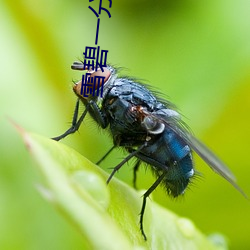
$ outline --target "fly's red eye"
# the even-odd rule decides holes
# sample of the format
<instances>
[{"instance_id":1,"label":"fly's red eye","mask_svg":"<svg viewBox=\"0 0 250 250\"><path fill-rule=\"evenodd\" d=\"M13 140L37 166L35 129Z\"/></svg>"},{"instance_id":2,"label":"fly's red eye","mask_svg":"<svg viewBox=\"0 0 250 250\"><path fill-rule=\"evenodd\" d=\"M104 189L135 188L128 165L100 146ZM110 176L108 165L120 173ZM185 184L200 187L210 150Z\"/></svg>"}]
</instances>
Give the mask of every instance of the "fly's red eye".
<instances>
[{"instance_id":1,"label":"fly's red eye","mask_svg":"<svg viewBox=\"0 0 250 250\"><path fill-rule=\"evenodd\" d=\"M89 71L90 74L91 72L90 78L89 76L88 83L90 84L94 84L92 83L96 80L94 79L98 80L98 78L100 78L100 83L99 87L100 86L104 83L105 84L109 78L111 74L111 72L107 69L109 68L103 67L103 73L101 69L97 69L99 70L92 72L94 71ZM100 77L104 77L104 81L103 79L102 81Z\"/></svg>"},{"instance_id":2,"label":"fly's red eye","mask_svg":"<svg viewBox=\"0 0 250 250\"><path fill-rule=\"evenodd\" d=\"M106 67L103 67L103 71L99 68L96 70L97 71L89 69L87 73L89 74L87 82L89 84L93 84L95 78L105 77L103 81L100 81L100 86L108 80L111 74L110 70ZM87 70L86 66L84 66L84 63L76 61L71 65L71 67L72 69L77 70L83 70L81 71Z\"/></svg>"},{"instance_id":3,"label":"fly's red eye","mask_svg":"<svg viewBox=\"0 0 250 250\"><path fill-rule=\"evenodd\" d=\"M101 87L101 93L103 90L103 85L107 82L111 75L111 71L106 67L103 67L103 72L100 67L96 70L89 69L86 73L87 74L83 74L82 79L82 81L79 81L73 88L74 92L79 96L83 98L87 99L85 94L83 95L82 93L88 93L93 95L93 97L96 90L98 94ZM81 70L83 71L87 70L83 63L81 62L74 62L71 67L72 69L77 70Z\"/></svg>"}]
</instances>

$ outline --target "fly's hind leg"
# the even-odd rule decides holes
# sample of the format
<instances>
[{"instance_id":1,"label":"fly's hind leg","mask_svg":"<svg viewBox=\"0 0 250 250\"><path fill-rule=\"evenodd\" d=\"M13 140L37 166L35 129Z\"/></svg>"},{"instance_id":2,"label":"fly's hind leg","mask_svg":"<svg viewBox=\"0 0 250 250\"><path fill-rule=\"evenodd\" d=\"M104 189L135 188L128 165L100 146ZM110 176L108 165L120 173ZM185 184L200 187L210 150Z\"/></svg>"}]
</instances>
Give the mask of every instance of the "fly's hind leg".
<instances>
[{"instance_id":1,"label":"fly's hind leg","mask_svg":"<svg viewBox=\"0 0 250 250\"><path fill-rule=\"evenodd\" d=\"M137 160L135 166L134 164L133 173L133 186L136 190L137 189L136 184L137 176L137 172L140 166L141 162L140 160Z\"/></svg>"},{"instance_id":2,"label":"fly's hind leg","mask_svg":"<svg viewBox=\"0 0 250 250\"><path fill-rule=\"evenodd\" d=\"M163 174L161 174L149 189L144 193L143 197L143 201L141 210L140 215L140 229L142 234L144 238L144 240L147 240L146 234L145 234L143 226L143 222L144 214L146 206L146 200L148 197L156 188L162 181L166 174L166 172L163 172Z\"/></svg>"}]
</instances>

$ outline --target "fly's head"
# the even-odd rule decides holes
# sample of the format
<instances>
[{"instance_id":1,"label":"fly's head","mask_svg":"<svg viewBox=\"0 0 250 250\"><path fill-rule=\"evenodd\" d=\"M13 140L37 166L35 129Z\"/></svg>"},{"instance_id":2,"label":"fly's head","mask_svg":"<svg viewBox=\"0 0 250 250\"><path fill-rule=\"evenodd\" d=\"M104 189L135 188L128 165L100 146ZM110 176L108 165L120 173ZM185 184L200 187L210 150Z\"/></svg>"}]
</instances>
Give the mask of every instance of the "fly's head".
<instances>
[{"instance_id":1,"label":"fly's head","mask_svg":"<svg viewBox=\"0 0 250 250\"><path fill-rule=\"evenodd\" d=\"M98 100L104 98L108 90L117 77L116 72L114 68L108 65L105 67L94 69L86 69L86 68L82 62L74 62L71 67L72 69L86 71L86 72L87 73L82 76L82 80L81 80L74 84L73 90L78 97L85 103L86 103L91 100Z\"/></svg>"}]
</instances>

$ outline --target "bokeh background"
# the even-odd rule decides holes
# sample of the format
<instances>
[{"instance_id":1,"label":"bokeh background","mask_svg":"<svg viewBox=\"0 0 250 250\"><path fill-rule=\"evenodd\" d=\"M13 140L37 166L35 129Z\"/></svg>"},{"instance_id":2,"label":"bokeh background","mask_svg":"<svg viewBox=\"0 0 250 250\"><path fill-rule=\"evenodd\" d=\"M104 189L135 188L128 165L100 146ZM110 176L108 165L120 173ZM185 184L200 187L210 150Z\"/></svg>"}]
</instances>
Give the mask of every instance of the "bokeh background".
<instances>
[{"instance_id":1,"label":"bokeh background","mask_svg":"<svg viewBox=\"0 0 250 250\"><path fill-rule=\"evenodd\" d=\"M163 93L178 106L186 121L194 133L225 161L237 177L239 184L250 197L249 173L250 133L249 124L250 92L250 1L246 0L194 1L195 0L161 1L132 0L120 1L113 0L110 20L104 11L101 15L101 21L98 45L103 49L109 49L108 61L115 65L125 67L124 74L144 79ZM39 175L18 134L8 120L8 116L26 129L50 137L61 134L69 127L76 99L72 92L72 80L81 79L81 72L75 72L70 69L71 63L81 57L85 46L94 46L96 27L96 16L88 9L89 1L69 1L49 0L28 1L0 1L0 207L0 249L81 249L82 237L58 212L39 195L34 186L39 182ZM160 187L152 196L157 202L183 216L188 217L206 234L217 232L224 234L230 242L230 249L250 249L250 203L222 178L212 172L201 160L195 157L197 169L203 176L197 179L183 197L175 201L166 196ZM67 138L62 142L74 148L82 154L95 162L110 148L112 142L105 132L98 129L91 119L86 119L79 132ZM138 187L146 189L154 180L149 170L142 168L139 173ZM117 150L101 164L104 169L115 166L125 155L122 151ZM119 170L117 177L132 185L132 163ZM91 3L92 8L97 8L99 0ZM108 6L108 1L103 1L103 6Z\"/></svg>"}]
</instances>

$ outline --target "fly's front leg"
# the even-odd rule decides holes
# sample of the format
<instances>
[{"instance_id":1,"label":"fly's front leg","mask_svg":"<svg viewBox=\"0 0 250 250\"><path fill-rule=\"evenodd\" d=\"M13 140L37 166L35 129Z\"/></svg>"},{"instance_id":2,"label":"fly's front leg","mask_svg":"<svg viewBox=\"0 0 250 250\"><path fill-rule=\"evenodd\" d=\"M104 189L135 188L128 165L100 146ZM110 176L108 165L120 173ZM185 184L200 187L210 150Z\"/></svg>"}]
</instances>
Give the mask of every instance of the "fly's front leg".
<instances>
[{"instance_id":1,"label":"fly's front leg","mask_svg":"<svg viewBox=\"0 0 250 250\"><path fill-rule=\"evenodd\" d=\"M106 116L100 109L96 102L95 102L92 100L88 103L90 107L89 110L89 112L91 115L96 121L103 129L107 127L108 124Z\"/></svg>"},{"instance_id":2,"label":"fly's front leg","mask_svg":"<svg viewBox=\"0 0 250 250\"><path fill-rule=\"evenodd\" d=\"M58 141L62 139L70 134L75 133L79 128L87 113L90 112L94 119L100 124L102 128L105 128L107 125L106 117L105 116L101 111L98 106L94 101L90 101L86 106L86 108L78 120L79 106L80 100L78 99L76 103L71 127L64 133L61 135L57 137L51 138L54 140Z\"/></svg>"},{"instance_id":3,"label":"fly's front leg","mask_svg":"<svg viewBox=\"0 0 250 250\"><path fill-rule=\"evenodd\" d=\"M58 141L62 139L70 134L71 134L77 131L79 128L82 122L88 111L88 105L82 114L78 121L77 122L78 117L79 107L79 98L76 103L71 127L64 133L62 135L52 138L54 140Z\"/></svg>"}]
</instances>

